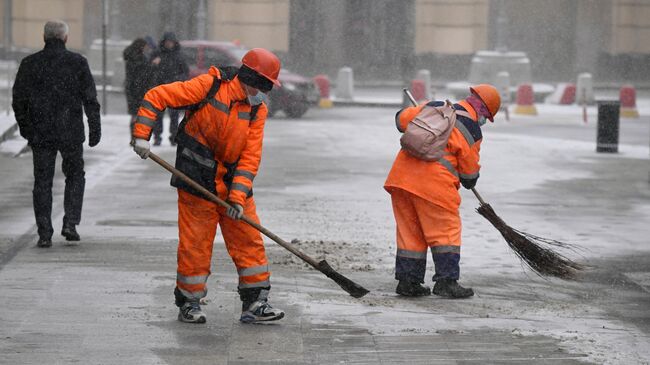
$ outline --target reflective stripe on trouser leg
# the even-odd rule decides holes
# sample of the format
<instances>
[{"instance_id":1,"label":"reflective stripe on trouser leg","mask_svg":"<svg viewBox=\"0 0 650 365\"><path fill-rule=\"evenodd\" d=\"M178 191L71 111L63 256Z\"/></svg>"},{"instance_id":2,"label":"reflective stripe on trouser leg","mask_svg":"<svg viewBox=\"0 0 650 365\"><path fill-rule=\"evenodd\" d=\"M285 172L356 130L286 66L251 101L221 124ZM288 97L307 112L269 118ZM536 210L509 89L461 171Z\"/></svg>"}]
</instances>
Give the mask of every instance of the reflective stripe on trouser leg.
<instances>
[{"instance_id":1,"label":"reflective stripe on trouser leg","mask_svg":"<svg viewBox=\"0 0 650 365\"><path fill-rule=\"evenodd\" d=\"M213 244L219 217L215 204L178 189L178 213L179 233L177 281L177 287L182 294L189 299L199 300L207 295L206 281L210 273L210 268Z\"/></svg>"},{"instance_id":2,"label":"reflective stripe on trouser leg","mask_svg":"<svg viewBox=\"0 0 650 365\"><path fill-rule=\"evenodd\" d=\"M254 288L268 288L270 285L270 273L263 240L259 231L243 221L239 220L234 220L224 217L220 222L222 232L227 249L237 268L239 275L239 289ZM244 214L255 222L259 223L259 219L256 213L256 205L253 197L247 199L244 205ZM219 206L219 212L225 216L225 209Z\"/></svg>"},{"instance_id":3,"label":"reflective stripe on trouser leg","mask_svg":"<svg viewBox=\"0 0 650 365\"><path fill-rule=\"evenodd\" d=\"M427 246L412 200L413 195L401 189L396 189L391 192L391 198L397 231L397 248L395 272L395 278L398 280L407 280L412 282L423 283L425 275L426 267Z\"/></svg>"}]
</instances>

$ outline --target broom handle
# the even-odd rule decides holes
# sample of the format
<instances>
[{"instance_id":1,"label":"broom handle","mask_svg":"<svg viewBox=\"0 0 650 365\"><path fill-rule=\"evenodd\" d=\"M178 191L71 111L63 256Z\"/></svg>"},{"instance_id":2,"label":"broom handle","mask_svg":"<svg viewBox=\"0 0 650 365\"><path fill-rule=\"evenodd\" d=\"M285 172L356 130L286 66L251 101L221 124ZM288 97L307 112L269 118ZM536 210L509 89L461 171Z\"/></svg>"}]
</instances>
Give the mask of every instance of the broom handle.
<instances>
[{"instance_id":1,"label":"broom handle","mask_svg":"<svg viewBox=\"0 0 650 365\"><path fill-rule=\"evenodd\" d=\"M193 188L199 191L209 200L225 208L230 208L231 206L225 201L221 199L197 183L160 157L153 153L149 153L149 158L170 172L178 177ZM253 227L307 263L316 269L320 271L317 261L299 250L295 247L248 217L243 214L240 219Z\"/></svg>"},{"instance_id":2,"label":"broom handle","mask_svg":"<svg viewBox=\"0 0 650 365\"><path fill-rule=\"evenodd\" d=\"M487 204L475 188L471 188L471 190L479 201L481 206L482 205L486 205ZM413 106L417 106L417 103L410 91L406 88L403 88L404 93L407 95L413 105Z\"/></svg>"}]
</instances>

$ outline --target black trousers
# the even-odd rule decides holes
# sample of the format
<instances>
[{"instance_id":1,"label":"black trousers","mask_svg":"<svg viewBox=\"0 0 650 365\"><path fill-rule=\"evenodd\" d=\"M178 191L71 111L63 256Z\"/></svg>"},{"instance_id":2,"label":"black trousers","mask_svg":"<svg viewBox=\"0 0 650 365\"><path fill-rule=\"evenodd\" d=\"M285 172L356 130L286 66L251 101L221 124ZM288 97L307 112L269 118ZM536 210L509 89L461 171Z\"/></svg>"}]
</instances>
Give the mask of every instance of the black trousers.
<instances>
[{"instance_id":1,"label":"black trousers","mask_svg":"<svg viewBox=\"0 0 650 365\"><path fill-rule=\"evenodd\" d=\"M177 133L179 121L180 114L182 110L173 109L169 107L167 110L169 114L170 120L169 131L170 135L170 139L173 140ZM153 128L154 140L161 140L161 135L163 131L163 118L165 113L164 112L159 115Z\"/></svg>"},{"instance_id":2,"label":"black trousers","mask_svg":"<svg viewBox=\"0 0 650 365\"><path fill-rule=\"evenodd\" d=\"M51 217L52 205L52 188L57 152L62 155L62 170L65 177L64 210L63 225L76 225L80 224L85 182L85 178L83 154L83 145L75 146L61 150L46 148L32 147L33 154L34 176L33 203L39 238L51 239L53 232Z\"/></svg>"}]
</instances>

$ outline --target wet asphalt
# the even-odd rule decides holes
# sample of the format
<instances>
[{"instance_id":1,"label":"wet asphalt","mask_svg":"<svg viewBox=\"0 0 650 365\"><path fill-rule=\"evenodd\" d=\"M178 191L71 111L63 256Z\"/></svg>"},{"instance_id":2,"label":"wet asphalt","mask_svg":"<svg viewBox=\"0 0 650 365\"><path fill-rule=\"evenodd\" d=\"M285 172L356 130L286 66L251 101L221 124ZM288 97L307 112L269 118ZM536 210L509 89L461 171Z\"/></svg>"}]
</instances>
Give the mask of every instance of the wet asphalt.
<instances>
[{"instance_id":1,"label":"wet asphalt","mask_svg":"<svg viewBox=\"0 0 650 365\"><path fill-rule=\"evenodd\" d=\"M388 198L380 188L395 151L392 130L385 125L395 111L381 108L338 108L311 111L301 120L273 118L267 127L262 171L256 180L255 192L262 223L285 240L302 239L305 252L327 258L339 271L372 291L360 300L353 299L320 273L310 270L268 239L267 250L273 269L272 303L287 312L287 318L275 324L254 326L240 324L235 271L218 234L205 309L209 320L205 326L178 323L173 302L177 234L175 193L169 186L169 175L150 161L140 161L127 146L127 116L109 116L104 123L104 139L98 150L86 149L87 185L80 244L69 244L56 234L60 230L63 184L59 167L54 188L54 247L44 250L35 247L36 238L31 207L31 156L0 156L3 173L0 185L0 364L126 364L247 364L258 363L313 364L347 363L376 364L649 363L650 326L650 250L647 223L650 212L650 186L648 182L648 157L632 158L623 150L620 155L604 156L583 152L574 155L548 154L559 170L581 171L578 178L548 181L508 193L488 175L480 189L508 223L577 243L586 250L576 257L590 266L576 283L537 277L509 256L499 235L473 211L475 201L465 194L462 212L467 240L486 244L468 245L461 267L464 282L478 292L473 299L458 301L429 298L407 299L395 296L392 271L394 227ZM551 123L525 121L501 125L485 133L499 144L520 136L591 143L595 135L592 128L563 121ZM621 136L627 147L648 147L648 118L622 125ZM155 151L171 162L174 148L164 146ZM492 163L494 170L505 171L510 167Z\"/></svg>"}]
</instances>

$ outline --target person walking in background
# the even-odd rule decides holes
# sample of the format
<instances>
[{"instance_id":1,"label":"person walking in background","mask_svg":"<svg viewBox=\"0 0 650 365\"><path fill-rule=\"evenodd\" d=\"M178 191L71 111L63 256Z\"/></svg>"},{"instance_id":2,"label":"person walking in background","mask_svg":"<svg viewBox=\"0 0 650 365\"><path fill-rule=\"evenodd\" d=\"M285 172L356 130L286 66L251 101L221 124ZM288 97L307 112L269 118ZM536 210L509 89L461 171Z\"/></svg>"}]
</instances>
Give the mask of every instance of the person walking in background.
<instances>
[{"instance_id":1,"label":"person walking in background","mask_svg":"<svg viewBox=\"0 0 650 365\"><path fill-rule=\"evenodd\" d=\"M433 294L450 298L464 298L474 295L472 288L464 288L458 284L461 237L461 222L459 211L461 199L458 190L461 184L468 189L474 188L479 176L479 155L482 138L481 127L488 119L492 122L500 107L500 94L492 85L482 84L470 88L470 95L465 99L453 105L457 118L446 145L442 144L440 152L443 157L436 161L427 161L409 153L405 148L399 151L383 187L390 193L397 227L397 248L395 278L399 281L396 290L398 294L406 296L423 296L431 294L431 290L423 285L427 260L427 248L431 249L435 269ZM432 101L422 105L404 108L397 113L395 119L398 131L404 134L410 122L426 107L441 107L446 104L441 101Z\"/></svg>"},{"instance_id":2,"label":"person walking in background","mask_svg":"<svg viewBox=\"0 0 650 365\"><path fill-rule=\"evenodd\" d=\"M268 50L256 48L247 52L242 59L242 66L233 74L212 66L207 73L187 81L157 86L147 92L139 112L134 131L134 151L142 158L148 158L150 151L149 139L157 116L167 108L196 105L195 111L189 112L178 130L176 168L222 199L228 201L231 207L226 209L208 200L199 192L176 178L172 178L172 185L178 188L179 244L177 252L177 274L174 294L179 311L178 320L191 323L206 323L206 317L200 306L200 300L207 295L207 281L210 274L213 245L217 227L220 226L227 249L236 266L239 277L238 291L242 302L241 321L247 323L277 320L284 317L284 312L268 304L270 288L270 273L263 240L259 231L240 219L243 214L259 224L252 186L261 161L264 129L268 112L263 93L269 92L275 84L279 86L280 59ZM146 195L146 186L142 193Z\"/></svg>"},{"instance_id":3,"label":"person walking in background","mask_svg":"<svg viewBox=\"0 0 650 365\"><path fill-rule=\"evenodd\" d=\"M132 135L136 116L141 102L146 92L153 84L152 75L153 77L153 67L149 58L147 55L151 56L151 48L148 43L144 38L136 38L123 52L123 57L125 64L125 77L124 88L127 101L127 106L128 112L131 116L130 125L130 135Z\"/></svg>"},{"instance_id":4,"label":"person walking in background","mask_svg":"<svg viewBox=\"0 0 650 365\"><path fill-rule=\"evenodd\" d=\"M189 68L180 51L180 45L176 36L173 32L166 32L161 39L158 52L152 56L152 62L154 65L154 78L156 81L156 85L171 83L177 81L187 80L189 76ZM168 109L170 120L169 131L170 135L169 139L171 144L175 145L175 137L177 132L180 110L171 108ZM154 145L160 145L162 140L161 135L163 131L163 114L159 115L153 131L154 137Z\"/></svg>"},{"instance_id":5,"label":"person walking in background","mask_svg":"<svg viewBox=\"0 0 650 365\"><path fill-rule=\"evenodd\" d=\"M13 87L13 100L12 105L21 135L27 140L33 152L34 178L33 202L39 238L37 247L50 247L53 230L51 219L52 201L52 188L57 152L62 155L62 170L65 176L64 210L63 225L61 233L68 241L79 241L80 237L75 228L80 223L85 183L83 152L83 145L85 138L83 119L83 110L87 115L89 129L89 145L94 148L101 139L100 106L96 97L96 87L86 59L82 55L66 50L69 28L65 22L56 20L46 22L44 29L44 49L23 59L19 67Z\"/></svg>"}]
</instances>

